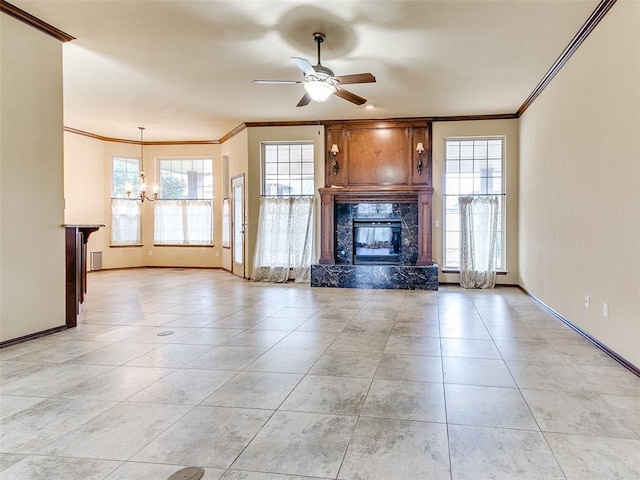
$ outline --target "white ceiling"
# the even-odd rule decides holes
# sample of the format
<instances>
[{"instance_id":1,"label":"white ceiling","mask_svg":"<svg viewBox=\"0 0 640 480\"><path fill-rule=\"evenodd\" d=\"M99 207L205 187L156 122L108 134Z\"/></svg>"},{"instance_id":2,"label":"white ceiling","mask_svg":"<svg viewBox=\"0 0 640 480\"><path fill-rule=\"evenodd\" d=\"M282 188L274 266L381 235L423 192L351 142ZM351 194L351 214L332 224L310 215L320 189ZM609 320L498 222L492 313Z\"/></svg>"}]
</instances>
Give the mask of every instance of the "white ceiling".
<instances>
[{"instance_id":1,"label":"white ceiling","mask_svg":"<svg viewBox=\"0 0 640 480\"><path fill-rule=\"evenodd\" d=\"M243 122L410 117L515 113L598 4L598 0L440 0L323 0L259 0L162 1L154 0L11 0L13 4L77 38L63 45L65 126L115 138L139 139L137 125L146 126L145 140L216 140ZM322 61L338 75L371 71L378 83L347 86L349 90L368 99L372 111L332 96L326 103L295 107L304 92L301 85L256 85L252 79L301 80L302 74L289 58L297 55L315 63L314 31L326 33Z\"/></svg>"}]
</instances>

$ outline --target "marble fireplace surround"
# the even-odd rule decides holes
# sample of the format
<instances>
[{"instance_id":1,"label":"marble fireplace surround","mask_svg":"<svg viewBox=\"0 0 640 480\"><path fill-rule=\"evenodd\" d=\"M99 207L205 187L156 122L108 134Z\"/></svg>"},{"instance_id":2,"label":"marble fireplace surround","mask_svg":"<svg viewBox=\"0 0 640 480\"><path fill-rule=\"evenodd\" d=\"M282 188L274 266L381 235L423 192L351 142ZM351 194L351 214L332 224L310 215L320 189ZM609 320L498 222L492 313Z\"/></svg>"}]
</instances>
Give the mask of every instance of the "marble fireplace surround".
<instances>
[{"instance_id":1,"label":"marble fireplace surround","mask_svg":"<svg viewBox=\"0 0 640 480\"><path fill-rule=\"evenodd\" d=\"M320 189L321 203L321 256L318 265L311 266L311 287L317 287L405 289L438 290L438 266L433 264L431 249L431 203L433 188L428 186L368 187L332 187ZM353 218L382 218L386 216L400 218L402 227L401 261L399 265L353 265Z\"/></svg>"},{"instance_id":2,"label":"marble fireplace surround","mask_svg":"<svg viewBox=\"0 0 640 480\"><path fill-rule=\"evenodd\" d=\"M395 186L393 187L332 187L319 189L321 200L321 255L318 264L353 264L352 247L352 219L358 217L382 217L380 210L391 204L392 216L401 218L403 222L402 241L402 265L426 266L433 265L431 247L431 207L433 188L429 186ZM367 209L367 203L372 207Z\"/></svg>"}]
</instances>

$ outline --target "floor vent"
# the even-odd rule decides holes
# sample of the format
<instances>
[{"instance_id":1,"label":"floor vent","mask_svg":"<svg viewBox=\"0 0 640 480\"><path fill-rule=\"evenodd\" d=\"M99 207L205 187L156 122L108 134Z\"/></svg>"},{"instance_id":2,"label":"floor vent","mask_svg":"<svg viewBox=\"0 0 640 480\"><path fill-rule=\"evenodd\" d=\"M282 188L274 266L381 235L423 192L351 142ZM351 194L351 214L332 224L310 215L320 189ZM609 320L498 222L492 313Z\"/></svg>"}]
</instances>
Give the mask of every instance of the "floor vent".
<instances>
[{"instance_id":1,"label":"floor vent","mask_svg":"<svg viewBox=\"0 0 640 480\"><path fill-rule=\"evenodd\" d=\"M90 269L91 271L102 270L102 256L103 252L99 251L101 252L90 252Z\"/></svg>"}]
</instances>

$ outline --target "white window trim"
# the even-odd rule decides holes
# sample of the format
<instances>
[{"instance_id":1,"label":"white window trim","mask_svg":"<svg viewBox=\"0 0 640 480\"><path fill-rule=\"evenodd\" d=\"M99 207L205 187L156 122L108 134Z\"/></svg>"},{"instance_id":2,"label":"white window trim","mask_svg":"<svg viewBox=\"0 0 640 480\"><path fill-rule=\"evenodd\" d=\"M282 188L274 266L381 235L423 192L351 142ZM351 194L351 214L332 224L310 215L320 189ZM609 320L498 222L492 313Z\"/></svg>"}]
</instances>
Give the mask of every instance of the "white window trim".
<instances>
[{"instance_id":1,"label":"white window trim","mask_svg":"<svg viewBox=\"0 0 640 480\"><path fill-rule=\"evenodd\" d=\"M161 161L172 160L206 160L211 161L212 167L212 194L211 198L204 198L199 200L215 200L215 181L213 169L214 165L213 157L209 156L169 156L167 157L154 157L154 171L156 176L157 182L156 182L159 186L161 183ZM162 195L162 191L160 189L159 199L163 200ZM179 199L168 198L164 198L164 200L177 200Z\"/></svg>"},{"instance_id":2,"label":"white window trim","mask_svg":"<svg viewBox=\"0 0 640 480\"><path fill-rule=\"evenodd\" d=\"M312 196L315 194L316 170L315 164L316 146L313 140L287 140L283 141L266 141L260 142L260 192L261 196L270 196L265 193L265 177L266 173L265 162L265 147L273 145L311 145L314 151L313 162L314 192L309 194L291 195L294 196ZM275 195L278 196L286 196L284 195Z\"/></svg>"},{"instance_id":3,"label":"white window trim","mask_svg":"<svg viewBox=\"0 0 640 480\"><path fill-rule=\"evenodd\" d=\"M442 210L443 214L442 245L442 260L443 264L442 269L442 273L459 273L459 267L446 267L446 236L447 232L446 219L446 198L448 195L446 192L446 183L447 175L446 171L447 153L447 141L473 141L502 140L502 176L501 180L502 186L501 236L502 234L501 257L501 268L497 269L497 274L503 275L508 273L507 256L507 197L508 199L506 184L506 153L507 135L487 135L485 136L463 136L445 137L443 140L443 190L443 201Z\"/></svg>"},{"instance_id":4,"label":"white window trim","mask_svg":"<svg viewBox=\"0 0 640 480\"><path fill-rule=\"evenodd\" d=\"M110 219L109 234L109 247L116 248L141 247L144 244L140 243L114 243L114 234L113 230L115 223L113 219L113 200L125 200L129 197L114 197L114 183L113 179L114 175L114 164L116 159L134 160L137 161L138 171L138 176L141 168L141 159L140 157L125 155L111 155L110 196L110 201L111 199L109 210ZM141 211L138 214L138 235L141 242L142 228L142 218ZM135 182L134 186L137 190L137 185Z\"/></svg>"},{"instance_id":5,"label":"white window trim","mask_svg":"<svg viewBox=\"0 0 640 480\"><path fill-rule=\"evenodd\" d=\"M211 194L211 198L194 199L190 198L186 199L163 198L161 189L157 202L168 201L176 201L207 200L211 201L212 216L211 221L211 239L210 243L198 243L194 244L186 243L169 243L159 242L156 236L156 210L154 207L154 222L153 245L160 247L192 247L209 248L215 246L215 189L214 166L214 160L212 156L193 155L179 156L156 157L154 159L154 169L159 186L161 183L161 165L162 161L183 160L205 160L211 162L211 173L212 179Z\"/></svg>"}]
</instances>

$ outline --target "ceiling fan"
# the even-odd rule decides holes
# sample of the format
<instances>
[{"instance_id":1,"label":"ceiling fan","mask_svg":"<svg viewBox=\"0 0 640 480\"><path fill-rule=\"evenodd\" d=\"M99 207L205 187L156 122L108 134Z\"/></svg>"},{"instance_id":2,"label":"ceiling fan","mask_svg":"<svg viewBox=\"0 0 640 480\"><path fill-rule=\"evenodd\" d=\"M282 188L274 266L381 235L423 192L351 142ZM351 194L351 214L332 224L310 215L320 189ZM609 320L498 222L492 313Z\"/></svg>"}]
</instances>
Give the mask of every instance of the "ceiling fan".
<instances>
[{"instance_id":1,"label":"ceiling fan","mask_svg":"<svg viewBox=\"0 0 640 480\"><path fill-rule=\"evenodd\" d=\"M317 44L317 64L313 67L308 60L297 57L291 57L295 64L305 75L302 81L288 80L254 80L253 82L259 84L302 84L306 91L305 95L298 102L297 107L307 106L312 99L317 102L324 102L333 94L357 105L365 104L367 100L341 87L346 84L371 83L377 82L375 78L371 73L364 73L345 75L335 75L331 69L321 64L321 45L326 38L323 33L315 32L312 37Z\"/></svg>"}]
</instances>

